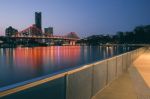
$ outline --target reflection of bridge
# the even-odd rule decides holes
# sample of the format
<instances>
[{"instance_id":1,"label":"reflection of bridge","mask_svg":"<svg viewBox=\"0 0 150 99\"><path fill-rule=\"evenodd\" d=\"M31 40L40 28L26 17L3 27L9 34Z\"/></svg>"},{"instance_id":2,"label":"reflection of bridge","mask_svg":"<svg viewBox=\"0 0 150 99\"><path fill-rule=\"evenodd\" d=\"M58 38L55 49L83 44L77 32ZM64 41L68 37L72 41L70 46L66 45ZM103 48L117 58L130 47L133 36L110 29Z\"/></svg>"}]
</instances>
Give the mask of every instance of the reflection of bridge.
<instances>
[{"instance_id":1,"label":"reflection of bridge","mask_svg":"<svg viewBox=\"0 0 150 99\"><path fill-rule=\"evenodd\" d=\"M53 41L56 40L64 41L68 43L70 45L75 45L78 40L80 39L76 33L74 32L68 33L67 35L61 36L47 34L42 32L43 31L39 29L34 25L32 26L31 26L17 33L15 33L17 34L13 36L10 38L17 39L26 39L31 40L31 39L35 40L33 39L40 40L38 39L45 40L47 42L49 40Z\"/></svg>"}]
</instances>

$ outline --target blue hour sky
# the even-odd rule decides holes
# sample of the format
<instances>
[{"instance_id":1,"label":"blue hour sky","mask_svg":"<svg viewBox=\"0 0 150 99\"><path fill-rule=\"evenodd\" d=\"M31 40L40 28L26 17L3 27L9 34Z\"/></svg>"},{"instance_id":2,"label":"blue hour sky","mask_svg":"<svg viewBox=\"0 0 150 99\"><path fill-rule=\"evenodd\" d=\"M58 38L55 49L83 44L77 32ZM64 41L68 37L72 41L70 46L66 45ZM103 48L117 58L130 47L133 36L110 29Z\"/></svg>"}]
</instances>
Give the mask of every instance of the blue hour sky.
<instances>
[{"instance_id":1,"label":"blue hour sky","mask_svg":"<svg viewBox=\"0 0 150 99\"><path fill-rule=\"evenodd\" d=\"M34 24L34 12L39 11L43 12L42 13L42 28L51 26L54 27L54 34L64 35L65 34L69 32L76 32L82 37L91 35L96 34L114 34L118 31L132 31L135 26L144 25L150 24L150 0L0 0L0 35L4 35L5 31L5 27L12 26L17 29L20 30L24 29Z\"/></svg>"}]
</instances>

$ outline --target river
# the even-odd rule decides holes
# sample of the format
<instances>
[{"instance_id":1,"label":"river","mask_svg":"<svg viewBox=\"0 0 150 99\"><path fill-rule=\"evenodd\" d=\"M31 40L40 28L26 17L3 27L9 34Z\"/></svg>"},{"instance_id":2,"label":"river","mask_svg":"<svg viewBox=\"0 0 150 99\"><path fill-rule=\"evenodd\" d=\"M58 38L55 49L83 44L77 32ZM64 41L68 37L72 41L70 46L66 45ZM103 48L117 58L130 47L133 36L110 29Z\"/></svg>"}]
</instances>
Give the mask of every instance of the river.
<instances>
[{"instance_id":1,"label":"river","mask_svg":"<svg viewBox=\"0 0 150 99\"><path fill-rule=\"evenodd\" d=\"M28 47L22 48L0 48L0 88L4 87L18 83L34 79L39 77L43 77L47 75L51 75L70 70L71 69L77 68L86 64L92 63L101 60L120 54L131 50L135 49L135 47L128 47L118 46L113 47L95 46L52 46L48 47L38 47L26 48Z\"/></svg>"}]
</instances>

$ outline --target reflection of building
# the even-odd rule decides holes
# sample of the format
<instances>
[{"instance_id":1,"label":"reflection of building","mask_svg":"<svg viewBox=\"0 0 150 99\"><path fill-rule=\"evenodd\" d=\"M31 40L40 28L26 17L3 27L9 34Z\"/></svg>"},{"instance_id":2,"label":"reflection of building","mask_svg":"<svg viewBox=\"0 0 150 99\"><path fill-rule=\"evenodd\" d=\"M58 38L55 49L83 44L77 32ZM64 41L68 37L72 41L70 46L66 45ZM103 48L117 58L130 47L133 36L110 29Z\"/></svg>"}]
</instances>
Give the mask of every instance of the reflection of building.
<instances>
[{"instance_id":1,"label":"reflection of building","mask_svg":"<svg viewBox=\"0 0 150 99\"><path fill-rule=\"evenodd\" d=\"M53 35L53 27L47 27L49 28L45 28L44 31L46 35Z\"/></svg>"},{"instance_id":2,"label":"reflection of building","mask_svg":"<svg viewBox=\"0 0 150 99\"><path fill-rule=\"evenodd\" d=\"M10 36L17 35L15 34L19 31L18 30L10 26L7 28L6 27L5 34L6 36Z\"/></svg>"},{"instance_id":3,"label":"reflection of building","mask_svg":"<svg viewBox=\"0 0 150 99\"><path fill-rule=\"evenodd\" d=\"M42 30L42 17L41 12L35 12L35 24L38 29Z\"/></svg>"}]
</instances>

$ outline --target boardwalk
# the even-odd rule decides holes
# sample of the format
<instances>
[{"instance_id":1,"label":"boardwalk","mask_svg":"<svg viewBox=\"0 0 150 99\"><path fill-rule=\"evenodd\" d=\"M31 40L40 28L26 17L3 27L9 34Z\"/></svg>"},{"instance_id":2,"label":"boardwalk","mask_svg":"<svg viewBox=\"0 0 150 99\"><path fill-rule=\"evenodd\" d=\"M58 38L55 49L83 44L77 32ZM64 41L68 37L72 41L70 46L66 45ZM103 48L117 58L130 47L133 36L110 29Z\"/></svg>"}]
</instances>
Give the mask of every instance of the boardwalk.
<instances>
[{"instance_id":1,"label":"boardwalk","mask_svg":"<svg viewBox=\"0 0 150 99\"><path fill-rule=\"evenodd\" d=\"M102 92L98 93L93 99L150 99L150 51L146 51L146 52L137 58L136 60L129 69L128 72L125 73L120 77L111 83L109 87L105 88Z\"/></svg>"}]
</instances>

